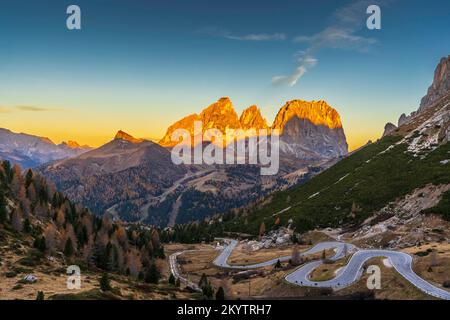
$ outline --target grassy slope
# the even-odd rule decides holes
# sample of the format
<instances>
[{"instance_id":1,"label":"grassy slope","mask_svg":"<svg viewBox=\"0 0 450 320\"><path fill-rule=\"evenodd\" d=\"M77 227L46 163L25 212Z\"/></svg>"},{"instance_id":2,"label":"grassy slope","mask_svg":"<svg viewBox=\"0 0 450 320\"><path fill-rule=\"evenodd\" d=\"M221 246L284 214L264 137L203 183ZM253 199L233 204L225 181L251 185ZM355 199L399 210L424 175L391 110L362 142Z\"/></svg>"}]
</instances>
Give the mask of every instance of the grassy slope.
<instances>
[{"instance_id":1,"label":"grassy slope","mask_svg":"<svg viewBox=\"0 0 450 320\"><path fill-rule=\"evenodd\" d=\"M390 202L409 193L416 188L431 183L437 184L444 183L450 183L450 164L442 165L439 161L450 158L450 143L443 145L427 155L425 159L415 158L410 154L406 152L407 144L394 145L402 138L398 136L388 136L377 142L364 148L346 158L301 186L275 194L271 203L250 213L247 218L248 224L243 223L246 217L240 217L227 222L226 229L256 234L260 224L263 220L268 228L272 227L275 220L274 214L287 207L292 206L290 210L280 214L281 222L286 223L291 217L299 230L305 230L317 227L337 226L362 222L376 210L380 209ZM360 209L355 218L349 217L353 203L357 204ZM392 145L396 146L383 153L379 154Z\"/></svg>"}]
</instances>

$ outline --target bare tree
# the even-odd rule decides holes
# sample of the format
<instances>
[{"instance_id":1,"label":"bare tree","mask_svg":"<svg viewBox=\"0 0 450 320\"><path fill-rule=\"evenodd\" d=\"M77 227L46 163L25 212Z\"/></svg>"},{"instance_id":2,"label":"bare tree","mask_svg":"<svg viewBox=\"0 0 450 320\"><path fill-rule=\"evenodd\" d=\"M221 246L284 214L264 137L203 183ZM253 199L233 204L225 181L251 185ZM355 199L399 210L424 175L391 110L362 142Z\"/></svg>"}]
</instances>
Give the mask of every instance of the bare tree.
<instances>
[{"instance_id":1,"label":"bare tree","mask_svg":"<svg viewBox=\"0 0 450 320\"><path fill-rule=\"evenodd\" d=\"M262 222L259 229L259 237L261 240L261 237L265 234L266 230L265 224L266 223Z\"/></svg>"},{"instance_id":2,"label":"bare tree","mask_svg":"<svg viewBox=\"0 0 450 320\"><path fill-rule=\"evenodd\" d=\"M93 264L94 262L94 246L95 248L94 241L94 237L91 233L89 236L89 238L87 244L84 246L83 251L83 257L85 261L89 264Z\"/></svg>"},{"instance_id":3,"label":"bare tree","mask_svg":"<svg viewBox=\"0 0 450 320\"><path fill-rule=\"evenodd\" d=\"M20 188L22 187L24 183L22 174L22 170L20 166L21 165L15 164L13 167L13 178L11 184L11 190L12 190L14 194L18 194L20 192Z\"/></svg>"},{"instance_id":4,"label":"bare tree","mask_svg":"<svg viewBox=\"0 0 450 320\"><path fill-rule=\"evenodd\" d=\"M14 209L12 213L11 220L12 226L15 231L19 232L23 230L23 228L22 213L20 209Z\"/></svg>"},{"instance_id":5,"label":"bare tree","mask_svg":"<svg viewBox=\"0 0 450 320\"><path fill-rule=\"evenodd\" d=\"M58 243L58 238L57 231L54 225L53 224L49 224L46 229L45 228L44 234L46 245L46 249L50 252L54 252Z\"/></svg>"},{"instance_id":6,"label":"bare tree","mask_svg":"<svg viewBox=\"0 0 450 320\"><path fill-rule=\"evenodd\" d=\"M160 245L160 241L158 232L155 228L152 232L151 242L153 246L154 249L159 248Z\"/></svg>"},{"instance_id":7,"label":"bare tree","mask_svg":"<svg viewBox=\"0 0 450 320\"><path fill-rule=\"evenodd\" d=\"M72 224L68 223L66 224L64 244L69 238L71 240L73 247L74 251L76 252L78 249L77 241L78 241L73 227Z\"/></svg>"},{"instance_id":8,"label":"bare tree","mask_svg":"<svg viewBox=\"0 0 450 320\"><path fill-rule=\"evenodd\" d=\"M431 254L431 267L435 267L439 265L439 263L437 253L434 249Z\"/></svg>"},{"instance_id":9,"label":"bare tree","mask_svg":"<svg viewBox=\"0 0 450 320\"><path fill-rule=\"evenodd\" d=\"M280 217L277 217L274 223L274 224L278 226L280 223L281 222Z\"/></svg>"},{"instance_id":10,"label":"bare tree","mask_svg":"<svg viewBox=\"0 0 450 320\"><path fill-rule=\"evenodd\" d=\"M139 273L141 270L142 265L141 264L140 258L138 254L138 253L133 250L131 250L128 252L127 259L127 266L130 272L130 275L133 277L137 277Z\"/></svg>"},{"instance_id":11,"label":"bare tree","mask_svg":"<svg viewBox=\"0 0 450 320\"><path fill-rule=\"evenodd\" d=\"M292 263L292 265L299 265L301 262L301 255L300 253L297 245L296 245L293 247L291 259Z\"/></svg>"},{"instance_id":12,"label":"bare tree","mask_svg":"<svg viewBox=\"0 0 450 320\"><path fill-rule=\"evenodd\" d=\"M65 221L65 214L63 210L62 209L58 210L58 211L56 215L56 223L59 228L60 228L64 225Z\"/></svg>"}]
</instances>

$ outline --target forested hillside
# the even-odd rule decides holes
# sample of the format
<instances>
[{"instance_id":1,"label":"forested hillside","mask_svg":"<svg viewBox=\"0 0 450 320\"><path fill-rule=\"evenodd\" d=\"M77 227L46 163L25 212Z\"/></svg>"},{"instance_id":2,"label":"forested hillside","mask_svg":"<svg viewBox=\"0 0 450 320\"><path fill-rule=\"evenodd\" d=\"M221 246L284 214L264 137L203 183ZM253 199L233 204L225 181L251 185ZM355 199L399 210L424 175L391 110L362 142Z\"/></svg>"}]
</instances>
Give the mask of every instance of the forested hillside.
<instances>
[{"instance_id":1,"label":"forested hillside","mask_svg":"<svg viewBox=\"0 0 450 320\"><path fill-rule=\"evenodd\" d=\"M78 266L86 273L114 275L132 283L134 288L140 284L158 283L162 272L160 266L165 259L164 249L161 244L158 230L148 226L127 226L119 222L113 222L107 217L98 217L93 215L85 208L70 201L41 176L28 169L24 174L18 165L11 166L9 162L3 160L0 164L0 267L3 286L9 283L4 279L15 278L20 279L14 290L19 290L22 286L23 278L27 273L60 274L58 266L62 267L74 264ZM65 268L61 276L65 279ZM146 288L148 292L156 290ZM170 290L181 290L174 287Z\"/></svg>"}]
</instances>

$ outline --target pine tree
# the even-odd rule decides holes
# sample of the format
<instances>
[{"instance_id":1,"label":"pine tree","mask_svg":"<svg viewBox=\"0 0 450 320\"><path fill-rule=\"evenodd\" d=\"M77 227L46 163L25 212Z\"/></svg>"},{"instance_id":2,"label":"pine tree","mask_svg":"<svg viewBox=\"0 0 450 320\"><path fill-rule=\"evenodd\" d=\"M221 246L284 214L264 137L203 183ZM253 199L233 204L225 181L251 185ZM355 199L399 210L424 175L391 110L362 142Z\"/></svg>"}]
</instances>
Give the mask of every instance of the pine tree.
<instances>
[{"instance_id":1,"label":"pine tree","mask_svg":"<svg viewBox=\"0 0 450 320\"><path fill-rule=\"evenodd\" d=\"M216 300L225 300L225 293L223 287L221 287L223 286L219 287L216 293Z\"/></svg>"},{"instance_id":2,"label":"pine tree","mask_svg":"<svg viewBox=\"0 0 450 320\"><path fill-rule=\"evenodd\" d=\"M7 215L6 202L3 191L1 189L0 192L0 222L1 224L5 224L7 220Z\"/></svg>"},{"instance_id":3,"label":"pine tree","mask_svg":"<svg viewBox=\"0 0 450 320\"><path fill-rule=\"evenodd\" d=\"M46 248L46 242L45 237L38 237L40 238L36 238L33 245L35 248L42 252L45 252Z\"/></svg>"},{"instance_id":4,"label":"pine tree","mask_svg":"<svg viewBox=\"0 0 450 320\"><path fill-rule=\"evenodd\" d=\"M276 269L278 269L282 267L280 260L277 260L277 261L274 267Z\"/></svg>"},{"instance_id":5,"label":"pine tree","mask_svg":"<svg viewBox=\"0 0 450 320\"><path fill-rule=\"evenodd\" d=\"M44 300L45 298L43 291L38 291L37 295L36 300Z\"/></svg>"},{"instance_id":6,"label":"pine tree","mask_svg":"<svg viewBox=\"0 0 450 320\"><path fill-rule=\"evenodd\" d=\"M179 278L177 278L175 284L175 286L179 288L181 286L181 282Z\"/></svg>"},{"instance_id":7,"label":"pine tree","mask_svg":"<svg viewBox=\"0 0 450 320\"><path fill-rule=\"evenodd\" d=\"M175 278L173 274L171 273L168 280L168 283L172 285L175 285Z\"/></svg>"},{"instance_id":8,"label":"pine tree","mask_svg":"<svg viewBox=\"0 0 450 320\"><path fill-rule=\"evenodd\" d=\"M33 232L32 231L32 227L29 219L28 218L24 220L23 227L24 232L29 233Z\"/></svg>"},{"instance_id":9,"label":"pine tree","mask_svg":"<svg viewBox=\"0 0 450 320\"><path fill-rule=\"evenodd\" d=\"M25 186L27 189L32 182L33 180L33 173L31 169L28 169L25 179Z\"/></svg>"},{"instance_id":10,"label":"pine tree","mask_svg":"<svg viewBox=\"0 0 450 320\"><path fill-rule=\"evenodd\" d=\"M212 299L214 294L214 290L212 286L208 283L206 286L202 287L202 292L204 297L208 299Z\"/></svg>"},{"instance_id":11,"label":"pine tree","mask_svg":"<svg viewBox=\"0 0 450 320\"><path fill-rule=\"evenodd\" d=\"M103 274L99 282L100 288L103 291L110 291L112 289L111 286L109 277L107 273L103 273Z\"/></svg>"},{"instance_id":12,"label":"pine tree","mask_svg":"<svg viewBox=\"0 0 450 320\"><path fill-rule=\"evenodd\" d=\"M202 288L208 285L209 283L209 282L205 273L203 273L199 281L198 285L201 289Z\"/></svg>"},{"instance_id":13,"label":"pine tree","mask_svg":"<svg viewBox=\"0 0 450 320\"><path fill-rule=\"evenodd\" d=\"M74 251L74 250L71 238L69 237L66 242L64 250L64 255L67 257L71 257L73 255Z\"/></svg>"},{"instance_id":14,"label":"pine tree","mask_svg":"<svg viewBox=\"0 0 450 320\"><path fill-rule=\"evenodd\" d=\"M8 184L12 181L13 175L13 173L11 169L11 165L9 161L3 161L3 163L2 163L5 174L5 179Z\"/></svg>"},{"instance_id":15,"label":"pine tree","mask_svg":"<svg viewBox=\"0 0 450 320\"><path fill-rule=\"evenodd\" d=\"M11 223L14 230L18 232L21 232L23 229L22 215L19 209L14 209L16 210L13 210L11 218Z\"/></svg>"},{"instance_id":16,"label":"pine tree","mask_svg":"<svg viewBox=\"0 0 450 320\"><path fill-rule=\"evenodd\" d=\"M145 281L146 283L150 283L157 284L159 281L160 277L160 273L155 264L156 263L152 263L150 267L145 276L144 282Z\"/></svg>"}]
</instances>

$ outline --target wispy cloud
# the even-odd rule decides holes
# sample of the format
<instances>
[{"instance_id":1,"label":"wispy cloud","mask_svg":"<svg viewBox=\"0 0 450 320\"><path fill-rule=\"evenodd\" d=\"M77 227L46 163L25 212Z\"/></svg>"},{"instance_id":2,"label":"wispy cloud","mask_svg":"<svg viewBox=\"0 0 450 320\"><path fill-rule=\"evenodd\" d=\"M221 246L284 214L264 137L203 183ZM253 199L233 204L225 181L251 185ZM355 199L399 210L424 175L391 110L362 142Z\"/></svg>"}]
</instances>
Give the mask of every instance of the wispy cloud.
<instances>
[{"instance_id":1,"label":"wispy cloud","mask_svg":"<svg viewBox=\"0 0 450 320\"><path fill-rule=\"evenodd\" d=\"M332 18L329 26L318 32L312 35L301 35L294 38L293 42L307 45L306 49L302 51L297 60L297 66L290 75L276 76L272 77L272 83L277 84L286 84L290 86L294 86L308 70L316 65L318 61L315 57L320 50L325 49L336 49L357 51L363 53L369 51L373 45L377 43L376 39L363 37L357 34L365 25L366 17L366 9L373 1L362 0L336 10ZM378 1L378 4L390 2L390 0Z\"/></svg>"},{"instance_id":2,"label":"wispy cloud","mask_svg":"<svg viewBox=\"0 0 450 320\"><path fill-rule=\"evenodd\" d=\"M232 33L224 29L219 28L215 27L208 27L198 31L198 33L211 35L212 36L219 37L231 40L244 41L283 41L287 39L286 34L282 33L254 33L250 34L238 35Z\"/></svg>"},{"instance_id":3,"label":"wispy cloud","mask_svg":"<svg viewBox=\"0 0 450 320\"><path fill-rule=\"evenodd\" d=\"M371 46L377 42L376 39L370 38L365 38L354 34L354 31L349 29L342 29L338 27L330 27L318 33L311 36L300 36L296 37L293 41L297 43L306 43L310 45L308 51L316 51L323 48L343 49L350 50L356 50L361 52L365 52L369 50Z\"/></svg>"},{"instance_id":4,"label":"wispy cloud","mask_svg":"<svg viewBox=\"0 0 450 320\"><path fill-rule=\"evenodd\" d=\"M0 106L0 113L10 113L11 111L9 108Z\"/></svg>"},{"instance_id":5,"label":"wispy cloud","mask_svg":"<svg viewBox=\"0 0 450 320\"><path fill-rule=\"evenodd\" d=\"M296 62L298 66L291 75L274 76L271 81L275 84L286 84L290 86L294 86L299 80L307 71L309 69L315 66L319 62L316 58L308 54L304 51L299 51L294 55Z\"/></svg>"},{"instance_id":6,"label":"wispy cloud","mask_svg":"<svg viewBox=\"0 0 450 320\"><path fill-rule=\"evenodd\" d=\"M21 106L17 106L14 108L21 111L30 112L40 112L53 111L57 111L62 109L56 108L47 108L35 106L19 105Z\"/></svg>"},{"instance_id":7,"label":"wispy cloud","mask_svg":"<svg viewBox=\"0 0 450 320\"><path fill-rule=\"evenodd\" d=\"M287 36L285 34L281 33L276 33L272 34L251 34L239 36L234 35L230 34L224 35L224 37L231 40L250 41L281 41L286 40Z\"/></svg>"},{"instance_id":8,"label":"wispy cloud","mask_svg":"<svg viewBox=\"0 0 450 320\"><path fill-rule=\"evenodd\" d=\"M64 110L66 109L58 108L51 108L35 106L27 105L17 105L19 106L10 107L0 106L0 113L9 113L17 111L26 112L41 112L60 111Z\"/></svg>"}]
</instances>

